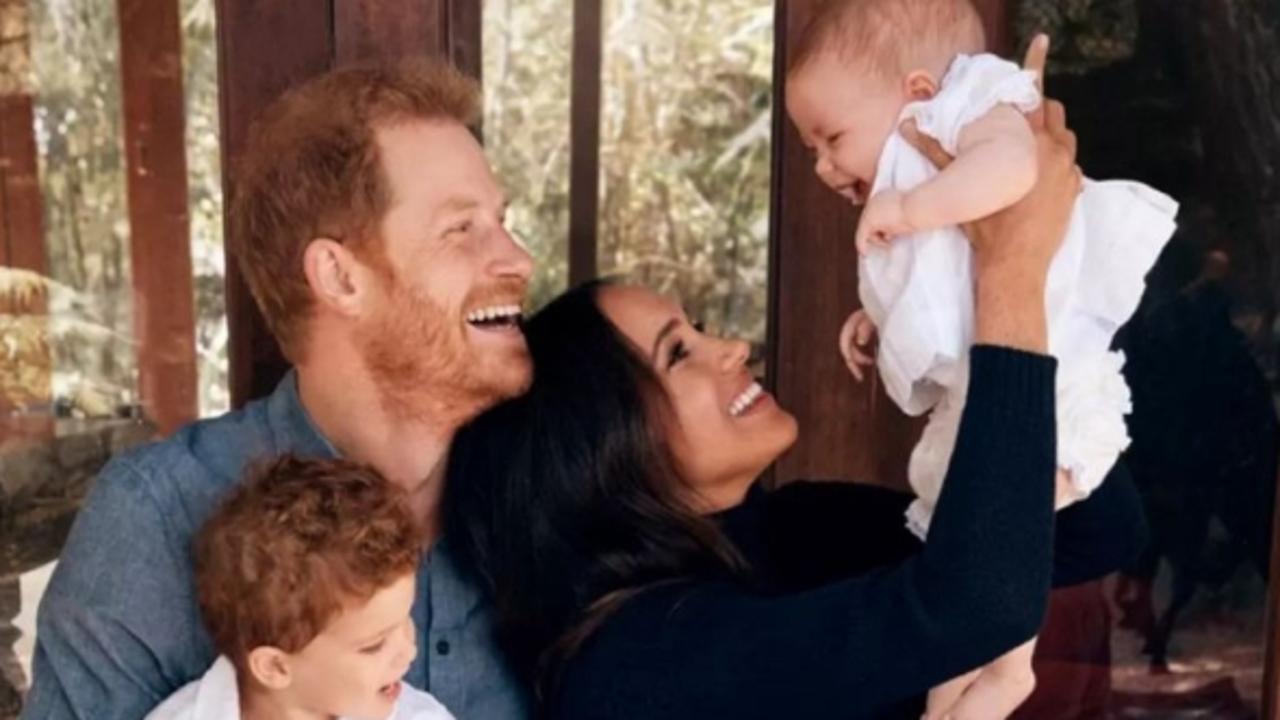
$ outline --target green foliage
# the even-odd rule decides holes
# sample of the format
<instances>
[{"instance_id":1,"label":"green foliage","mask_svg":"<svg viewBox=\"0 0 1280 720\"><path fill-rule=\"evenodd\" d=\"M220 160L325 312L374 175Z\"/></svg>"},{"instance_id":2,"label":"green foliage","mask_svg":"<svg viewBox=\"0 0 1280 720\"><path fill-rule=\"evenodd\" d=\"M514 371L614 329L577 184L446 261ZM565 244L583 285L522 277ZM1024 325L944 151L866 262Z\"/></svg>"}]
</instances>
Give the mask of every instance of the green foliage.
<instances>
[{"instance_id":1,"label":"green foliage","mask_svg":"<svg viewBox=\"0 0 1280 720\"><path fill-rule=\"evenodd\" d=\"M129 231L127 211L116 3L97 0L46 0L31 4L30 31L46 244L51 277L77 291L93 309L95 319L115 337L132 337ZM182 0L189 191L202 414L217 412L227 406L226 331L223 296L222 207L217 102L216 50L213 0ZM68 356L57 358L56 376L84 376L101 387L110 388L117 403L132 397L137 367L132 343L103 343L87 338L69 340ZM55 376L55 393L61 384Z\"/></svg>"},{"instance_id":2,"label":"green foliage","mask_svg":"<svg viewBox=\"0 0 1280 720\"><path fill-rule=\"evenodd\" d=\"M606 4L601 142L600 272L625 275L682 299L690 314L724 331L762 341L765 333L773 4L767 0L663 1L615 0ZM571 4L562 0L490 0L485 9L486 146L512 197L511 223L540 261L533 299L539 304L566 286L568 195Z\"/></svg>"}]
</instances>

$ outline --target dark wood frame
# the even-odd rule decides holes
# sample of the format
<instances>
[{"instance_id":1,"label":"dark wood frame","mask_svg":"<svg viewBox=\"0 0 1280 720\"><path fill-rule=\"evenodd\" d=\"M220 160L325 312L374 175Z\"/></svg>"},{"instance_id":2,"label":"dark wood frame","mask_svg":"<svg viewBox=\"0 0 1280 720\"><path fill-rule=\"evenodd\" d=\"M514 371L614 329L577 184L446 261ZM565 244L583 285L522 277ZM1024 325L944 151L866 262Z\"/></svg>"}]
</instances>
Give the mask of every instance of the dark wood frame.
<instances>
[{"instance_id":1,"label":"dark wood frame","mask_svg":"<svg viewBox=\"0 0 1280 720\"><path fill-rule=\"evenodd\" d=\"M598 272L598 225L600 173L599 156L600 108L603 63L602 44L603 3L599 0L574 0L570 125L570 207L568 276L571 287L595 277Z\"/></svg>"},{"instance_id":2,"label":"dark wood frame","mask_svg":"<svg viewBox=\"0 0 1280 720\"><path fill-rule=\"evenodd\" d=\"M198 388L195 341L195 316L189 224L180 12L178 0L118 0L122 95L132 269L134 334L138 342L138 391L146 416L165 434L196 418L198 411Z\"/></svg>"}]
</instances>

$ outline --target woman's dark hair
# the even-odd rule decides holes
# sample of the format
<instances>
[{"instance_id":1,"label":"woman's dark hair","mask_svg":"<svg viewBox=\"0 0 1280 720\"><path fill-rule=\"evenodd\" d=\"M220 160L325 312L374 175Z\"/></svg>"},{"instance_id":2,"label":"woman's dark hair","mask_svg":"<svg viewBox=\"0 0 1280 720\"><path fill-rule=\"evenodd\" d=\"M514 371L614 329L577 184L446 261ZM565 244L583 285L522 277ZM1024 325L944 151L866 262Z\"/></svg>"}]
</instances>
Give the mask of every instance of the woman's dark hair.
<instances>
[{"instance_id":1,"label":"woman's dark hair","mask_svg":"<svg viewBox=\"0 0 1280 720\"><path fill-rule=\"evenodd\" d=\"M445 519L450 550L493 596L498 637L519 672L546 699L562 664L620 602L648 586L694 576L733 576L741 572L742 560L714 524L691 510L678 498L679 483L663 432L666 397L650 366L599 310L596 296L609 281L594 281L568 291L529 320L525 329L535 377L527 394L494 407L463 428L452 443L446 488Z\"/></svg>"}]
</instances>

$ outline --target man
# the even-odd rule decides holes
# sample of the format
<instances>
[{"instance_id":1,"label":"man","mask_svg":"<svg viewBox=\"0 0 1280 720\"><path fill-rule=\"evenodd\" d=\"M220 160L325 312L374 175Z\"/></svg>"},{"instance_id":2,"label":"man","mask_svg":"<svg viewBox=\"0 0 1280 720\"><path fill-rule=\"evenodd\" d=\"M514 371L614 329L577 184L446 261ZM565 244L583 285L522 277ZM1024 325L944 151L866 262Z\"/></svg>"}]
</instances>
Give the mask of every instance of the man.
<instances>
[{"instance_id":1,"label":"man","mask_svg":"<svg viewBox=\"0 0 1280 720\"><path fill-rule=\"evenodd\" d=\"M186 427L169 439L118 457L104 469L78 519L39 611L33 685L23 719L138 719L177 688L205 673L215 654L195 603L190 545L194 533L249 465L286 452L315 457L343 456L368 463L409 491L414 509L438 539L443 467L450 440L458 426L497 401L524 392L532 373L518 318L532 268L531 258L504 228L505 198L468 126L479 113L479 89L455 70L436 64L341 70L313 79L277 100L255 128L238 171L231 209L233 251L270 328L295 368L270 396L233 413ZM520 718L526 713L525 698L495 648L484 602L453 565L444 542L436 542L419 575L414 612L419 652L405 680L432 693L459 718Z\"/></svg>"}]
</instances>

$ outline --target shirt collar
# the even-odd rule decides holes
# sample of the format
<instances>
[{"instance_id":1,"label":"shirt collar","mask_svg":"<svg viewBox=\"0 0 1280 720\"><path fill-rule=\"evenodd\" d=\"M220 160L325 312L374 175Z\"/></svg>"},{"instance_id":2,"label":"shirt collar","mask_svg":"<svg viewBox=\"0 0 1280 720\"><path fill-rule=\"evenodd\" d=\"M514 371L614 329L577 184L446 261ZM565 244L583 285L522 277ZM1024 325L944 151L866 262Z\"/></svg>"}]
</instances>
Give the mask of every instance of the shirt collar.
<instances>
[{"instance_id":1,"label":"shirt collar","mask_svg":"<svg viewBox=\"0 0 1280 720\"><path fill-rule=\"evenodd\" d=\"M279 450L292 452L304 456L333 458L342 455L335 446L320 432L303 405L299 394L297 372L293 368L287 372L267 400L267 416L269 425Z\"/></svg>"}]
</instances>

